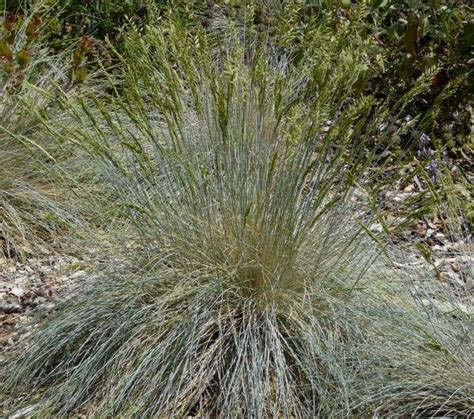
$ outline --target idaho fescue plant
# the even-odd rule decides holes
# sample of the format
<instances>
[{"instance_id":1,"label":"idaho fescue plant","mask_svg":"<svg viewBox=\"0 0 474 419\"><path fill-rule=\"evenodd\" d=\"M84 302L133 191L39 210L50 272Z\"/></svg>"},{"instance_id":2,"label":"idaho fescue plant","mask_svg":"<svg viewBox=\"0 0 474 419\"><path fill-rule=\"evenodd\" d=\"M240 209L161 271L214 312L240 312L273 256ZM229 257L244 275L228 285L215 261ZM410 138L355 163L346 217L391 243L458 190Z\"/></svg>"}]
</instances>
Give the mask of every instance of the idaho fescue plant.
<instances>
[{"instance_id":1,"label":"idaho fescue plant","mask_svg":"<svg viewBox=\"0 0 474 419\"><path fill-rule=\"evenodd\" d=\"M68 63L72 48L65 46L60 53L55 52L43 38L53 20L46 16L52 5L44 0L38 0L22 5L31 7L17 16L0 16L0 256L11 259L41 252L57 250L66 244L65 233L87 224L81 218L85 212L90 220L93 212L87 209L87 199L82 199L84 186L93 188L97 186L96 177L100 177L100 170L95 170L77 154L78 149L70 147L67 142L48 137L41 124L41 115L46 113L51 119L58 118L55 94L51 94L57 86L61 86L69 97L80 94L81 90L92 89L88 83L94 83L93 73L83 86L74 85L68 76ZM100 195L107 197L103 189Z\"/></svg>"},{"instance_id":2,"label":"idaho fescue plant","mask_svg":"<svg viewBox=\"0 0 474 419\"><path fill-rule=\"evenodd\" d=\"M58 189L53 181L53 167L52 144L45 139L39 128L41 124L35 116L26 112L22 105L23 100L34 102L37 110L48 108L49 100L35 89L33 85L41 89L48 89L57 84L65 85L63 57L49 57L47 48L38 45L36 55L23 62L20 69L12 70L12 74L7 74L2 67L0 77L0 255L9 257L21 255L43 246L52 241L54 235L73 219L66 212L64 207L60 202ZM31 19L26 17L12 45L13 53L25 51L25 31Z\"/></svg>"},{"instance_id":3,"label":"idaho fescue plant","mask_svg":"<svg viewBox=\"0 0 474 419\"><path fill-rule=\"evenodd\" d=\"M246 49L245 42L227 38L219 53L209 58L206 36L188 36L178 26L163 22L161 29L148 28L146 35L130 34L122 58L123 74L108 76L115 95L109 99L63 100L67 123L44 121L52 137L72 142L102 161L109 180L138 234L143 250L122 267L112 268L75 302L66 306L29 338L26 352L12 368L6 387L14 410L24 406L29 415L43 415L196 416L307 417L387 410L395 404L391 391L399 388L410 411L430 414L439 411L468 412L470 383L459 389L453 375L436 397L424 401L431 388L433 375L449 373L452 365L463 369L455 355L433 372L429 363L434 354L446 361L443 329L432 330L426 314L415 309L401 275L382 266L374 246L360 234L368 217L362 205L355 204L351 192L375 153L367 153L365 145L386 114L368 98L353 100L351 92L363 68L363 57L348 48L339 50L323 32L311 62L295 67L286 59L256 45ZM401 357L419 347L421 363L411 362L407 373L401 366ZM448 345L462 341L457 332Z\"/></svg>"}]
</instances>

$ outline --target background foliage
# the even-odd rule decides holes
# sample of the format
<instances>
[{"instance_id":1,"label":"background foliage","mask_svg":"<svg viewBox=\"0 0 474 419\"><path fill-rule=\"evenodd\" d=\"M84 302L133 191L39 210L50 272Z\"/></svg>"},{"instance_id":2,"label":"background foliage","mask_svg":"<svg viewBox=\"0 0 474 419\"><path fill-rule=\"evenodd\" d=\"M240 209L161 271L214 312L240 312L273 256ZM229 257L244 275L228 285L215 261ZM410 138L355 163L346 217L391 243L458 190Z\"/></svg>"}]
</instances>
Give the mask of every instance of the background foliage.
<instances>
[{"instance_id":1,"label":"background foliage","mask_svg":"<svg viewBox=\"0 0 474 419\"><path fill-rule=\"evenodd\" d=\"M81 83L99 63L108 66L112 64L112 48L121 48L123 29L131 26L143 29L145 24L164 19L169 11L179 15L182 24L189 32L200 26L218 32L224 20L243 26L251 24L256 30L265 35L276 48L293 50L295 64L308 43L311 28L319 27L329 31L342 42L356 45L361 43L368 44L369 48L365 48L367 68L354 87L354 94L369 94L396 102L410 90L418 78L425 73L431 74L430 87L412 103L400 117L414 119L411 129L402 134L399 140L400 152L409 151L409 156L421 155L426 145L418 140L425 133L430 140L429 151L436 154L435 159L420 159L422 164L429 166L432 160L438 165L448 162L461 184L466 184L465 179L471 179L473 154L470 128L473 112L471 102L474 60L473 44L474 36L473 10L469 2L445 0L415 1L339 1L300 2L257 1L246 4L239 2L192 2L137 0L115 2L63 0L44 2L24 2L7 1L0 39L0 58L2 62L2 78L9 78L12 89L24 78L24 67L38 51L40 45L60 51L70 48L70 79ZM21 46L11 44L22 27L24 41ZM400 120L387 121L388 125L401 124ZM22 25L28 15L28 25Z\"/></svg>"}]
</instances>

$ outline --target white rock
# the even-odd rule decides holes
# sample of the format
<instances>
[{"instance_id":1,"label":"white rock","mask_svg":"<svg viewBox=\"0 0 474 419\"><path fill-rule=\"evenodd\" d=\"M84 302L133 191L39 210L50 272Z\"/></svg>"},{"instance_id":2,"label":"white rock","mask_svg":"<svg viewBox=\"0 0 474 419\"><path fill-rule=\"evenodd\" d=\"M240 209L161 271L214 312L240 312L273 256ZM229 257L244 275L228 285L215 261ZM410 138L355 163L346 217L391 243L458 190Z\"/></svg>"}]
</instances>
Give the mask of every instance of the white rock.
<instances>
[{"instance_id":1,"label":"white rock","mask_svg":"<svg viewBox=\"0 0 474 419\"><path fill-rule=\"evenodd\" d=\"M381 233L383 232L383 228L382 224L378 223L377 223L370 225L370 231L374 232L375 233Z\"/></svg>"},{"instance_id":2,"label":"white rock","mask_svg":"<svg viewBox=\"0 0 474 419\"><path fill-rule=\"evenodd\" d=\"M26 290L24 288L17 286L13 286L10 290L10 294L11 294L19 298L20 298L26 294Z\"/></svg>"},{"instance_id":3,"label":"white rock","mask_svg":"<svg viewBox=\"0 0 474 419\"><path fill-rule=\"evenodd\" d=\"M76 279L82 277L86 275L86 272L82 270L80 270L72 274L69 278L70 279Z\"/></svg>"}]
</instances>

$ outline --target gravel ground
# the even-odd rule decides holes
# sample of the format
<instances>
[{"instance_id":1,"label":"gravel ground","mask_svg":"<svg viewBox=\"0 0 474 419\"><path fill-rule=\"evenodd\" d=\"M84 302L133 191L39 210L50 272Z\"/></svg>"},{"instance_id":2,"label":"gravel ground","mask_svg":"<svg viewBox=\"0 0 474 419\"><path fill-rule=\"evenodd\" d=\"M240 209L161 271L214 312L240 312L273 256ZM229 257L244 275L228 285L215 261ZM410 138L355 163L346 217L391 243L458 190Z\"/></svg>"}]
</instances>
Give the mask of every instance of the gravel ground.
<instances>
[{"instance_id":1,"label":"gravel ground","mask_svg":"<svg viewBox=\"0 0 474 419\"><path fill-rule=\"evenodd\" d=\"M0 348L6 348L14 343L21 336L26 335L33 326L32 320L38 312L46 313L52 311L59 300L71 298L75 292L88 278L86 271L87 267L87 261L78 259L77 257L64 255L45 255L30 257L23 261L0 258Z\"/></svg>"}]
</instances>

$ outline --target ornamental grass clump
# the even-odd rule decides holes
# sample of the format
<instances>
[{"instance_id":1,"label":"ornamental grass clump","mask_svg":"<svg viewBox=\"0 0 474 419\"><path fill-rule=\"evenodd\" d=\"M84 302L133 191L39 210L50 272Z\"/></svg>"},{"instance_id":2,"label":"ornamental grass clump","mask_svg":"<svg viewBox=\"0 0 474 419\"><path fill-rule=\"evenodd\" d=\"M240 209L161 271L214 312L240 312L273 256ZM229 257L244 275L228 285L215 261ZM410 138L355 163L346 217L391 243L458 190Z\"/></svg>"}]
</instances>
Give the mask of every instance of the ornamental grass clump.
<instances>
[{"instance_id":1,"label":"ornamental grass clump","mask_svg":"<svg viewBox=\"0 0 474 419\"><path fill-rule=\"evenodd\" d=\"M334 52L330 43L319 49L320 66L290 66L285 59L257 46L248 49L239 41L228 41L219 59L209 59L205 35L189 36L170 21L159 28L148 27L145 35L129 34L122 57L123 73L107 75L115 94L108 99L91 97L63 101L66 123L44 120L53 138L67 140L88 151L93 159L100 160L119 206L125 209L142 249L106 269L81 297L63 307L27 339L25 352L11 369L4 387L13 413L23 406L29 415L211 416L303 416L347 414L368 388L359 378L370 363L371 322L388 313L385 323L397 325L397 301L411 307L400 281L391 283L372 243L360 234L371 214L351 194L373 156L364 147L372 131L381 125L370 98L352 99L352 88L363 68L357 51Z\"/></svg>"},{"instance_id":2,"label":"ornamental grass clump","mask_svg":"<svg viewBox=\"0 0 474 419\"><path fill-rule=\"evenodd\" d=\"M9 258L22 257L47 251L51 252L63 248L72 235L66 239L65 234L82 229L97 217L84 194L97 193L94 204L96 208L99 196L107 198L106 190L97 191L100 170L83 159L83 153L76 148L70 147L67 141L50 137L40 121L45 114L52 119L61 119L55 92L58 87L71 98L85 92L98 92L100 83L91 72L87 81L80 85L71 81L69 64L72 47L66 45L59 53L44 39L57 22L50 15L52 4L46 0L24 3L18 12L0 17L0 257L5 256Z\"/></svg>"},{"instance_id":3,"label":"ornamental grass clump","mask_svg":"<svg viewBox=\"0 0 474 419\"><path fill-rule=\"evenodd\" d=\"M403 265L385 273L385 277L395 282L398 274L399 288L393 284L383 291L386 297L393 292L389 305L385 303L368 312L370 321L363 326L365 341L355 351L361 366L354 384L350 389L351 411L364 415L394 415L424 417L468 417L472 415L474 403L474 385L471 378L474 373L473 362L473 333L474 329L472 295L467 289L461 293L448 284L441 283L426 271L427 267L413 268L410 261L402 257ZM458 263L463 263L465 255L457 255ZM470 276L465 278L466 284L472 283L472 269Z\"/></svg>"},{"instance_id":4,"label":"ornamental grass clump","mask_svg":"<svg viewBox=\"0 0 474 419\"><path fill-rule=\"evenodd\" d=\"M59 192L52 175L54 158L51 153L53 148L51 143L45 140L45 135L41 130L38 118L24 109L22 101L32 101L38 111L50 107L50 101L40 94L37 89L48 89L56 83L65 85L64 68L61 57L50 57L45 50L40 48L37 55L20 70L18 75L13 74L8 78L0 80L0 255L9 257L18 256L38 249L53 241L58 232L70 221L70 217L60 203ZM21 76L20 82L16 80ZM21 37L17 43L21 43Z\"/></svg>"}]
</instances>

